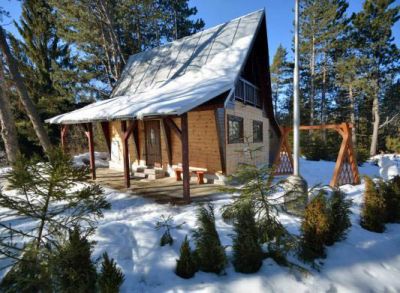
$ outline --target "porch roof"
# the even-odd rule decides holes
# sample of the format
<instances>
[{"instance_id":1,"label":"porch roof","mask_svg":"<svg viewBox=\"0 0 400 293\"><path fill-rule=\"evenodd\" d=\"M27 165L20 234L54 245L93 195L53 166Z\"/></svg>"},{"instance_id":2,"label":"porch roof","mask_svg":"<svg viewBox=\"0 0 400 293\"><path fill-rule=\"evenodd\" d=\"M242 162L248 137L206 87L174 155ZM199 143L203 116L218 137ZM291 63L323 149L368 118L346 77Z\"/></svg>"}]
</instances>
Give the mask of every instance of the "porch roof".
<instances>
[{"instance_id":1,"label":"porch roof","mask_svg":"<svg viewBox=\"0 0 400 293\"><path fill-rule=\"evenodd\" d=\"M147 51L133 55L129 59L119 81L112 94L110 99L96 102L77 110L48 119L46 122L57 124L71 124L98 121L107 121L121 119L142 119L147 116L162 115L181 115L221 94L234 88L236 81L240 74L252 45L253 41L264 16L264 9L249 14L195 34Z\"/></svg>"}]
</instances>

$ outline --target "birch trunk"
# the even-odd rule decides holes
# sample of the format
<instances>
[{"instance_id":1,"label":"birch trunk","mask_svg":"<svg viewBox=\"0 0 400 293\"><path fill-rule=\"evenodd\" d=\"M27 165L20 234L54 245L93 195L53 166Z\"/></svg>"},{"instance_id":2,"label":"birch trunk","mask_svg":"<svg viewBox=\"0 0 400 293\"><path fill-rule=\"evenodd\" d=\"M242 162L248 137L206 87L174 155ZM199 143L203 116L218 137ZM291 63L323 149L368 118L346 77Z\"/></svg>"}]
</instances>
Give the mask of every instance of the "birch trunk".
<instances>
[{"instance_id":1,"label":"birch trunk","mask_svg":"<svg viewBox=\"0 0 400 293\"><path fill-rule=\"evenodd\" d=\"M16 62L13 57L8 46L3 28L0 25L0 49L3 53L6 61L9 68L11 77L14 82L20 97L21 103L22 103L31 122L42 147L46 153L50 151L51 145L49 138L41 120L36 109L34 104L29 96L25 85L17 67Z\"/></svg>"},{"instance_id":2,"label":"birch trunk","mask_svg":"<svg viewBox=\"0 0 400 293\"><path fill-rule=\"evenodd\" d=\"M352 129L352 143L354 148L356 148L357 144L356 134L356 130L355 111L355 101L353 93L353 88L351 84L349 86L350 110L350 120L353 126Z\"/></svg>"},{"instance_id":3,"label":"birch trunk","mask_svg":"<svg viewBox=\"0 0 400 293\"><path fill-rule=\"evenodd\" d=\"M378 137L379 126L380 122L379 107L378 95L377 92L374 96L373 103L372 111L373 119L373 130L371 142L370 151L370 155L372 156L376 155L377 151Z\"/></svg>"}]
</instances>

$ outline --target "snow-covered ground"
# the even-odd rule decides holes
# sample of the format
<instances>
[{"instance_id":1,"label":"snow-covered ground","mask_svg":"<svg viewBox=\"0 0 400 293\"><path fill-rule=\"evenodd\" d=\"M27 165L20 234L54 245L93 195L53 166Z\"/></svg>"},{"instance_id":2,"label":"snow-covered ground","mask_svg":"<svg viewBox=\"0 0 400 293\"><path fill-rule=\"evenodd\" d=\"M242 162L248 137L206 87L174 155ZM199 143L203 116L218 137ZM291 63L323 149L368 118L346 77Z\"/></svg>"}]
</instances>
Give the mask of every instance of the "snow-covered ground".
<instances>
[{"instance_id":1,"label":"snow-covered ground","mask_svg":"<svg viewBox=\"0 0 400 293\"><path fill-rule=\"evenodd\" d=\"M355 186L347 185L342 188L353 201L352 212L352 226L346 239L327 249L327 257L323 262L320 272L311 270L311 274L307 276L280 266L270 259L264 260L262 268L258 273L249 275L236 273L230 263L224 276L218 276L214 274L198 272L193 279L185 280L175 275L174 270L179 251L180 244L186 235L190 235L196 225L195 212L197 203L184 206L176 206L156 203L152 200L106 188L107 199L112 203L112 209L105 212L105 217L100 220L97 231L93 238L97 243L94 250L94 258L99 257L105 250L114 258L125 273L125 281L122 288L122 292L275 292L400 292L400 224L389 224L383 235L363 230L358 223L364 185ZM314 162L301 160L301 172L311 186L319 183L323 185L328 184L331 178L334 166L334 162ZM223 205L231 201L231 195L221 195L208 198L214 202L216 213L216 224L223 245L227 247L228 258L232 255L231 244L232 225L222 221L220 209ZM175 225L184 223L180 229L172 230L171 234L175 240L172 246L159 247L159 240L163 232L155 230L156 222L163 216L173 215ZM280 220L291 232L298 233L301 219L281 213ZM379 168L370 162L359 168L362 175L379 176Z\"/></svg>"}]
</instances>

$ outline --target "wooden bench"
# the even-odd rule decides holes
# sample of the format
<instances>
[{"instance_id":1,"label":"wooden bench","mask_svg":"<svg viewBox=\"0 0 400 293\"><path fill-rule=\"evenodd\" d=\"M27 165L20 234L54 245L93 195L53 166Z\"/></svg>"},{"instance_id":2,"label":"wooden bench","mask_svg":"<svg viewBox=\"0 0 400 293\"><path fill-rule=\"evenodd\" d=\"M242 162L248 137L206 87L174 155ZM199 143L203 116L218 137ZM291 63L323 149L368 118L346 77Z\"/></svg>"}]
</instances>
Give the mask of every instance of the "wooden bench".
<instances>
[{"instance_id":1,"label":"wooden bench","mask_svg":"<svg viewBox=\"0 0 400 293\"><path fill-rule=\"evenodd\" d=\"M207 171L207 169L195 168L189 168L189 172L197 175L197 183L200 184L204 184L204 175ZM183 173L182 167L176 167L172 169L175 171L177 181L182 181L182 171Z\"/></svg>"}]
</instances>

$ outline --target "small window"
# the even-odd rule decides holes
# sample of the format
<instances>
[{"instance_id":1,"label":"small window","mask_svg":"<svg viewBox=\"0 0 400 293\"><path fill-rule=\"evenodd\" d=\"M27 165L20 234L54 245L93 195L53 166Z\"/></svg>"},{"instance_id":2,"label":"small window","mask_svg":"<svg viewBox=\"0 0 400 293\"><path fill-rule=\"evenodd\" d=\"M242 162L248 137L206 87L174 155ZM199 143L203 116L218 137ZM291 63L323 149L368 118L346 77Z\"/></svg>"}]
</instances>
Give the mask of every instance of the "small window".
<instances>
[{"instance_id":1,"label":"small window","mask_svg":"<svg viewBox=\"0 0 400 293\"><path fill-rule=\"evenodd\" d=\"M228 142L229 144L238 143L243 143L243 118L235 116L228 115Z\"/></svg>"},{"instance_id":2,"label":"small window","mask_svg":"<svg viewBox=\"0 0 400 293\"><path fill-rule=\"evenodd\" d=\"M254 120L253 123L253 141L254 143L263 142L263 122Z\"/></svg>"}]
</instances>

